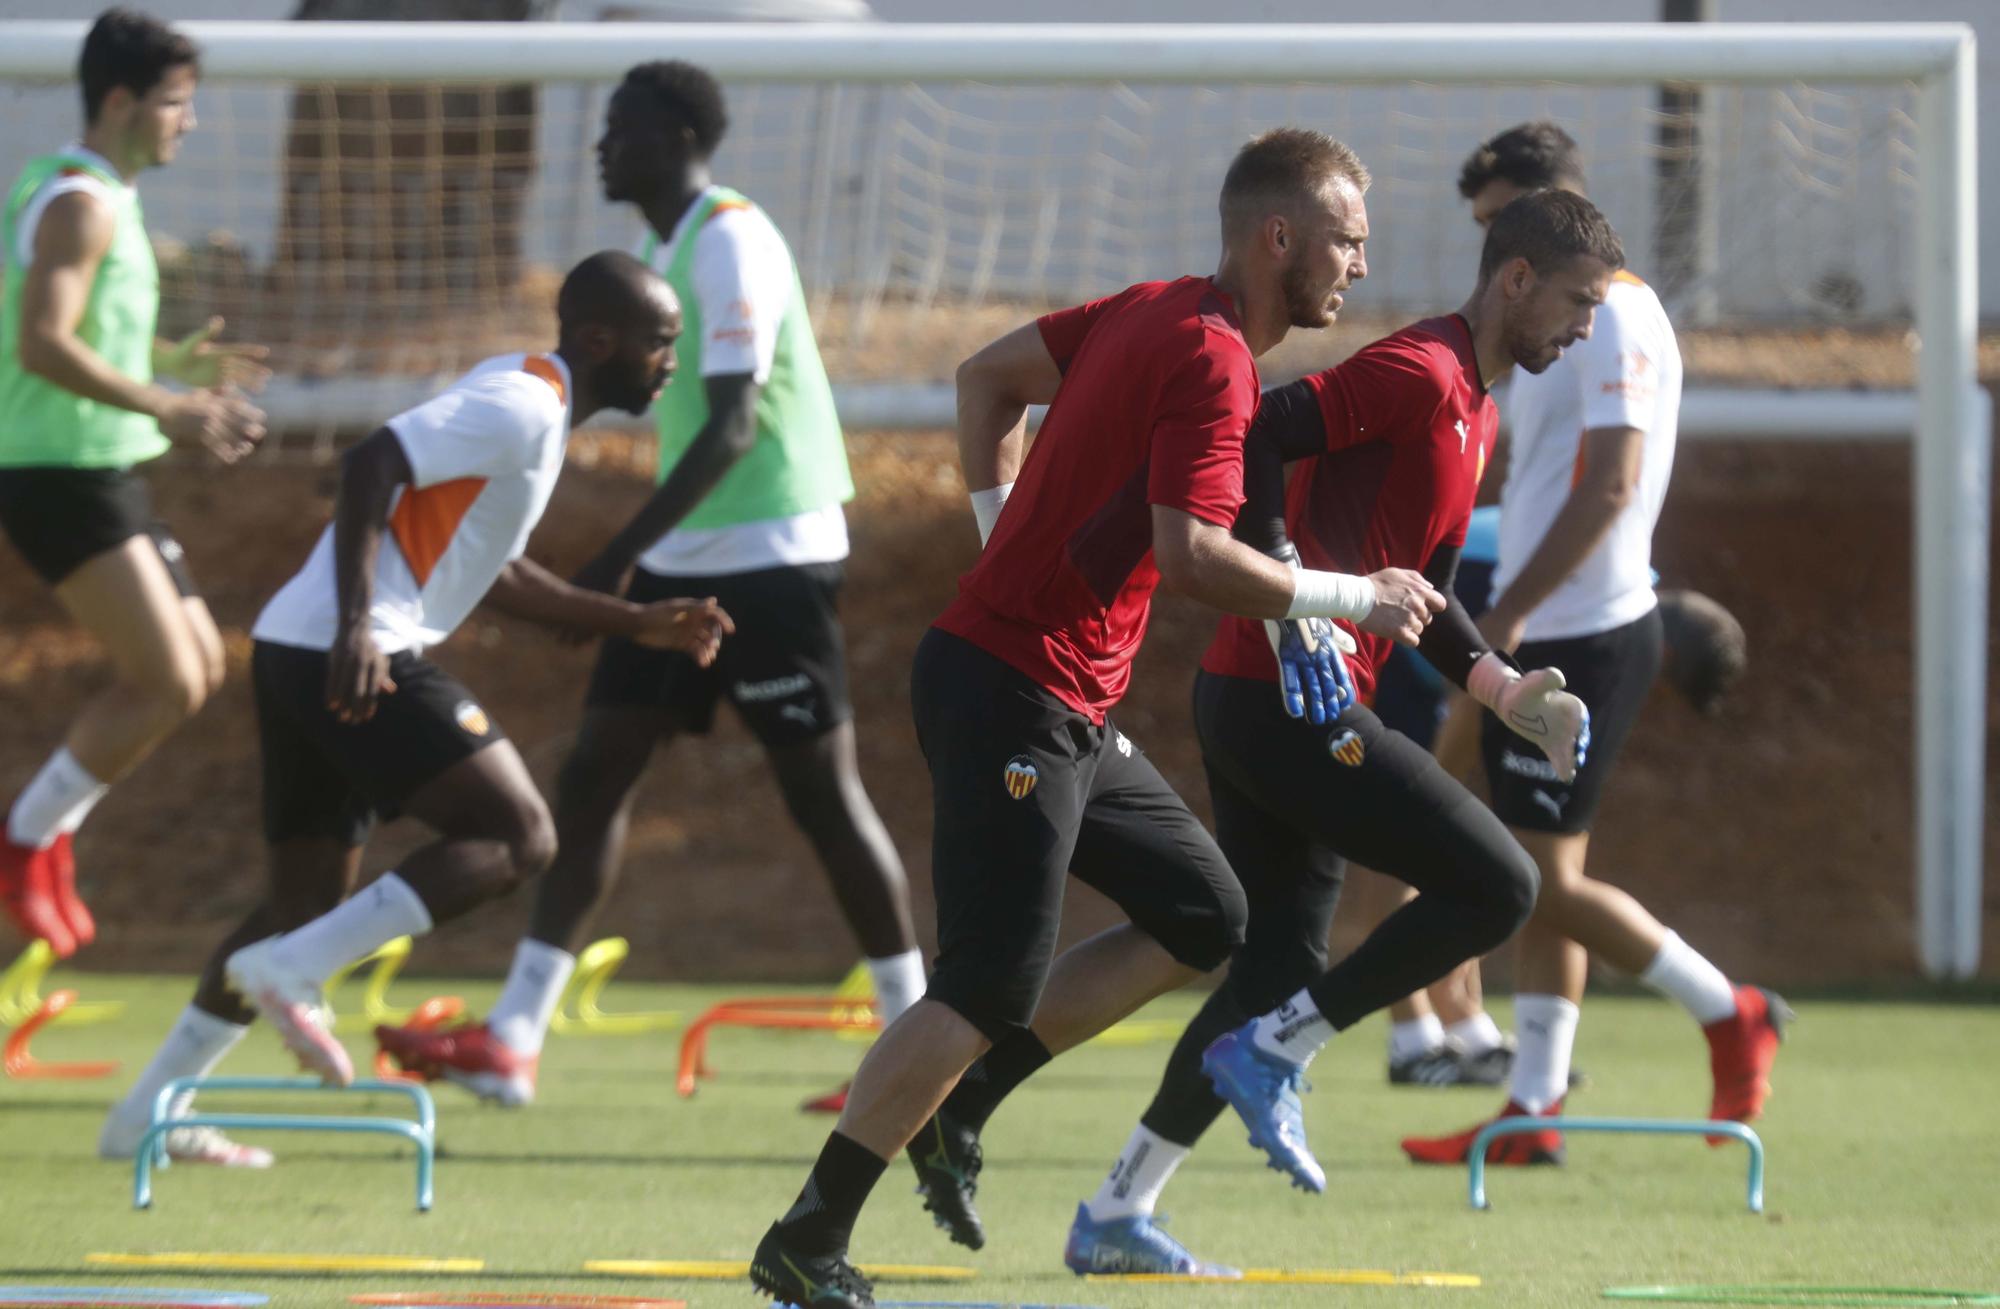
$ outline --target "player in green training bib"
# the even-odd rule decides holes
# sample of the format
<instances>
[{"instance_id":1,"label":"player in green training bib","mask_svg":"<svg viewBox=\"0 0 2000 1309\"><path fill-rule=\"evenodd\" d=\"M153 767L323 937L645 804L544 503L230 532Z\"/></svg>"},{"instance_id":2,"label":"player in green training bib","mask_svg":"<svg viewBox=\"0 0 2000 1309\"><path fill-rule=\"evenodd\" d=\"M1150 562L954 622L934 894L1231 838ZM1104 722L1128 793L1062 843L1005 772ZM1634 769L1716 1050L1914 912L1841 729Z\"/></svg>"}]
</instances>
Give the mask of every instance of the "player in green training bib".
<instances>
[{"instance_id":1,"label":"player in green training bib","mask_svg":"<svg viewBox=\"0 0 2000 1309\"><path fill-rule=\"evenodd\" d=\"M0 300L0 528L72 616L106 647L115 680L83 708L62 744L20 792L0 834L0 906L20 929L66 958L94 938L95 924L76 892L71 837L94 804L212 695L223 675L223 642L183 563L181 548L151 514L146 486L131 469L178 444L200 444L228 463L249 452L263 435L263 416L236 388L262 385L261 349L217 346L218 318L179 343L155 338L160 283L134 182L140 171L172 162L181 138L195 126L196 49L188 39L149 17L113 8L96 20L78 60L86 123L82 140L31 161L6 194L0 216L5 295ZM194 387L176 393L153 383L158 374Z\"/></svg>"},{"instance_id":2,"label":"player in green training bib","mask_svg":"<svg viewBox=\"0 0 2000 1309\"><path fill-rule=\"evenodd\" d=\"M406 1066L434 1067L486 1098L518 1105L534 1095L535 1059L577 952L618 871L631 793L656 748L682 734L706 734L724 698L764 746L791 815L814 846L867 959L885 1023L917 999L925 988L901 861L859 778L837 599L849 546L842 506L853 494L844 441L791 253L772 221L748 199L711 181L709 163L727 127L722 93L709 73L680 61L634 67L613 96L598 154L606 199L637 205L650 229L639 252L674 288L685 315L678 370L657 405L660 485L649 501L576 581L635 600L715 597L737 626L712 667L619 640L606 641L590 684L582 724L557 790L558 858L541 882L531 927L488 1024L445 1042L404 1028L389 1037Z\"/></svg>"}]
</instances>

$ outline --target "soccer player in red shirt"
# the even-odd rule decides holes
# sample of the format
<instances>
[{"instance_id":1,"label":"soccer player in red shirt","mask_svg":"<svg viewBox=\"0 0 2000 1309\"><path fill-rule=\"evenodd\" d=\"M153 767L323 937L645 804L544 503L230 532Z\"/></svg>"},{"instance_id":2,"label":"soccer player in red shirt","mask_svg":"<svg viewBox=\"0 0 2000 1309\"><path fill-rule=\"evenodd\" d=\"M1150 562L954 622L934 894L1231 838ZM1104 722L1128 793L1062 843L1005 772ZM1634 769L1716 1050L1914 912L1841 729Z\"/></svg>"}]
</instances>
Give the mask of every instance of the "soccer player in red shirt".
<instances>
[{"instance_id":1,"label":"soccer player in red shirt","mask_svg":"<svg viewBox=\"0 0 2000 1309\"><path fill-rule=\"evenodd\" d=\"M1361 703L1336 704L1317 726L1298 723L1273 684L1281 675L1264 625L1224 618L1195 682L1196 721L1212 790L1218 843L1243 884L1250 914L1228 975L1177 1044L1156 1097L1099 1193L1078 1208L1064 1260L1076 1272L1230 1275L1231 1270L1196 1260L1152 1216L1160 1190L1225 1104L1204 1075L1203 1052L1222 1037L1226 1071L1261 1093L1251 1107L1263 1120L1288 1105L1285 1167L1312 1190L1324 1185L1297 1129L1297 1060L1235 1052L1229 1032L1291 997L1285 1056L1401 996L1405 979L1434 978L1512 935L1532 908L1538 882L1533 862L1496 819L1419 745L1388 729ZM1478 483L1491 452L1497 418L1485 384L1515 365L1546 367L1564 344L1583 335L1622 252L1595 210L1551 213L1546 205L1514 214L1487 246L1478 287L1459 314L1422 321L1368 346L1341 365L1266 394L1245 449L1250 501L1235 529L1241 539L1315 569L1421 568L1439 592L1448 595ZM1587 717L1553 669L1522 676L1489 650L1456 604L1423 632L1422 653L1543 745L1558 767L1575 768ZM1421 893L1330 973L1325 947L1347 857L1406 880ZM960 1161L977 1154L976 1129L1020 1077L1001 1047L972 1071L930 1128ZM1359 625L1346 669L1353 689L1367 697L1390 644ZM954 1193L953 1239L981 1238L968 1187ZM1283 460L1309 459L1285 486Z\"/></svg>"},{"instance_id":2,"label":"soccer player in red shirt","mask_svg":"<svg viewBox=\"0 0 2000 1309\"><path fill-rule=\"evenodd\" d=\"M845 1259L850 1230L871 1188L977 1056L989 1047L1058 1051L1094 1034L1157 994L1223 962L1241 939L1245 908L1240 887L1214 843L1147 759L1106 717L1123 690L1160 580L1215 607L1263 618L1343 615L1368 631L1413 642L1443 600L1416 572L1389 569L1370 578L1291 568L1230 537L1243 494L1242 443L1259 397L1255 360L1296 326L1325 326L1364 267L1366 172L1349 149L1316 132L1282 128L1250 142L1231 165L1221 195L1223 255L1216 275L1141 285L1022 327L984 348L958 370L960 457L987 542L981 558L919 648L911 677L915 720L934 782L934 871L940 946L927 996L891 1025L861 1064L844 1113L792 1210L766 1233L751 1262L751 1281L774 1297L813 1309L871 1307L870 1285ZM1064 878L1071 871L1118 902L1133 919L1053 959ZM1036 402L1051 406L1038 438L1025 454L1024 410Z\"/></svg>"}]
</instances>

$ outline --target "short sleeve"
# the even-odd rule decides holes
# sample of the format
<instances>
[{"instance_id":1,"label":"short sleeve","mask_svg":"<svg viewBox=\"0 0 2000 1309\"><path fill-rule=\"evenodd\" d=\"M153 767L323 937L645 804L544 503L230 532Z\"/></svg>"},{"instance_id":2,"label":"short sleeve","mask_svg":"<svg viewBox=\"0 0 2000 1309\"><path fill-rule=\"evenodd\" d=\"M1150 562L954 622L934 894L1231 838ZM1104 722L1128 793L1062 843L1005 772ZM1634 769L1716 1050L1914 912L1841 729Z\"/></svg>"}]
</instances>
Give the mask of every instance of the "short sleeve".
<instances>
[{"instance_id":1,"label":"short sleeve","mask_svg":"<svg viewBox=\"0 0 2000 1309\"><path fill-rule=\"evenodd\" d=\"M1412 343L1391 336L1368 345L1340 365L1305 378L1319 400L1328 452L1362 444L1430 438L1429 424L1446 397L1446 387L1428 353Z\"/></svg>"},{"instance_id":2,"label":"short sleeve","mask_svg":"<svg viewBox=\"0 0 2000 1309\"><path fill-rule=\"evenodd\" d=\"M701 320L701 374L705 377L748 373L760 384L768 380L775 356L780 325L790 304L793 279L789 252L768 216L746 204L719 207L697 234L691 278Z\"/></svg>"},{"instance_id":3,"label":"short sleeve","mask_svg":"<svg viewBox=\"0 0 2000 1309\"><path fill-rule=\"evenodd\" d=\"M1565 350L1581 387L1581 410L1583 429L1630 428L1645 432L1651 428L1656 414L1661 362L1657 347L1634 319L1608 303L1598 309L1590 336L1574 343Z\"/></svg>"},{"instance_id":4,"label":"short sleeve","mask_svg":"<svg viewBox=\"0 0 2000 1309\"><path fill-rule=\"evenodd\" d=\"M1080 349L1091 328L1118 297L1107 297L1041 316L1036 322L1044 343L1060 372L1067 372L1070 363Z\"/></svg>"},{"instance_id":5,"label":"short sleeve","mask_svg":"<svg viewBox=\"0 0 2000 1309\"><path fill-rule=\"evenodd\" d=\"M1232 526L1243 503L1243 442L1258 403L1258 386L1254 364L1239 338L1224 340L1211 333L1200 352L1172 372L1163 390L1151 438L1147 502L1180 510L1226 528Z\"/></svg>"},{"instance_id":6,"label":"short sleeve","mask_svg":"<svg viewBox=\"0 0 2000 1309\"><path fill-rule=\"evenodd\" d=\"M564 402L551 385L529 373L503 371L471 379L390 420L387 424L396 435L411 466L414 486L422 488L462 478L485 478L521 474L540 467L548 435L560 429Z\"/></svg>"}]
</instances>

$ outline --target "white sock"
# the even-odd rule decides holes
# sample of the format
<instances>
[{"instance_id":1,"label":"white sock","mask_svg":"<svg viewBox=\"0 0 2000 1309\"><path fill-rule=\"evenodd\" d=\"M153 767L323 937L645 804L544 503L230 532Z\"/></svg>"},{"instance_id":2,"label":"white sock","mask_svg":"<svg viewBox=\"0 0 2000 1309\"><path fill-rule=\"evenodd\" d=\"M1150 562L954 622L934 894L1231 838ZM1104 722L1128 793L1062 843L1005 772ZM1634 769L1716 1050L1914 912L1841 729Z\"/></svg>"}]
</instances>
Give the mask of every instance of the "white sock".
<instances>
[{"instance_id":1,"label":"white sock","mask_svg":"<svg viewBox=\"0 0 2000 1309\"><path fill-rule=\"evenodd\" d=\"M154 1099L168 1083L179 1078L207 1076L247 1032L249 1027L225 1021L190 1004L183 1010L158 1050L113 1112L113 1116L150 1121ZM185 1107L177 1104L176 1113Z\"/></svg>"},{"instance_id":2,"label":"white sock","mask_svg":"<svg viewBox=\"0 0 2000 1309\"><path fill-rule=\"evenodd\" d=\"M1652 961L1640 975L1640 980L1649 987L1677 1001L1703 1026L1731 1017L1737 1010L1734 989L1726 976L1704 957L1687 945L1677 933L1669 931Z\"/></svg>"},{"instance_id":3,"label":"white sock","mask_svg":"<svg viewBox=\"0 0 2000 1309\"><path fill-rule=\"evenodd\" d=\"M93 776L66 747L58 748L20 794L8 817L8 838L17 845L33 849L47 848L64 832L74 832L88 812L110 788Z\"/></svg>"},{"instance_id":4,"label":"white sock","mask_svg":"<svg viewBox=\"0 0 2000 1309\"><path fill-rule=\"evenodd\" d=\"M881 958L867 958L866 964L874 986L878 1013L885 1028L926 993L926 980L921 952L912 948L905 953Z\"/></svg>"},{"instance_id":5,"label":"white sock","mask_svg":"<svg viewBox=\"0 0 2000 1309\"><path fill-rule=\"evenodd\" d=\"M389 872L329 912L280 937L273 954L286 967L322 983L341 967L364 957L396 937L428 933L434 923L417 893L395 873Z\"/></svg>"},{"instance_id":6,"label":"white sock","mask_svg":"<svg viewBox=\"0 0 2000 1309\"><path fill-rule=\"evenodd\" d=\"M1503 1034L1489 1015L1482 1011L1472 1016L1451 1024L1445 1030L1446 1034L1465 1055L1478 1056L1504 1045Z\"/></svg>"},{"instance_id":7,"label":"white sock","mask_svg":"<svg viewBox=\"0 0 2000 1309\"><path fill-rule=\"evenodd\" d=\"M517 947L506 983L486 1022L495 1038L518 1054L538 1055L559 1001L576 965L575 957L558 947L530 938L522 938Z\"/></svg>"},{"instance_id":8,"label":"white sock","mask_svg":"<svg viewBox=\"0 0 2000 1309\"><path fill-rule=\"evenodd\" d=\"M1564 998L1545 994L1517 994L1514 1008L1518 1047L1511 1075L1511 1099L1529 1113L1540 1113L1566 1096L1575 1035L1579 1018L1578 1006Z\"/></svg>"},{"instance_id":9,"label":"white sock","mask_svg":"<svg viewBox=\"0 0 2000 1309\"><path fill-rule=\"evenodd\" d=\"M1322 1015L1306 990L1302 990L1273 1011L1254 1020L1253 1039L1258 1048L1302 1067L1308 1065L1321 1047L1335 1035L1335 1030Z\"/></svg>"},{"instance_id":10,"label":"white sock","mask_svg":"<svg viewBox=\"0 0 2000 1309\"><path fill-rule=\"evenodd\" d=\"M1092 1219L1101 1222L1138 1215L1152 1216L1160 1195L1173 1173L1190 1152L1190 1148L1169 1141L1142 1125L1136 1128L1114 1166L1096 1194L1086 1205Z\"/></svg>"},{"instance_id":11,"label":"white sock","mask_svg":"<svg viewBox=\"0 0 2000 1309\"><path fill-rule=\"evenodd\" d=\"M1444 1045L1446 1033L1443 1025L1435 1013L1428 1013L1416 1019L1392 1022L1389 1031L1388 1057L1392 1063L1400 1063L1420 1057L1439 1049Z\"/></svg>"}]
</instances>

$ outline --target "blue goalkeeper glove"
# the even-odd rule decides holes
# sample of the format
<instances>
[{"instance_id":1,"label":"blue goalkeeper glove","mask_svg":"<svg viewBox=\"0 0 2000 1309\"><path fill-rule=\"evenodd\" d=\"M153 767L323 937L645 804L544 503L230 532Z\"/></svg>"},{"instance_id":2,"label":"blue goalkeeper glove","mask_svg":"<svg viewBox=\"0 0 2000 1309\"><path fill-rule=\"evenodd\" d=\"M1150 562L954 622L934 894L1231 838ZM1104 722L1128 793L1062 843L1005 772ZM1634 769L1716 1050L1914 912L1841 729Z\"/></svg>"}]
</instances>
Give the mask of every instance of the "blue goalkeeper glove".
<instances>
[{"instance_id":1,"label":"blue goalkeeper glove","mask_svg":"<svg viewBox=\"0 0 2000 1309\"><path fill-rule=\"evenodd\" d=\"M1303 718L1315 726L1336 721L1356 700L1355 688L1341 653L1355 651L1354 640L1324 617L1286 620L1266 620L1266 630L1277 658L1282 702L1288 717Z\"/></svg>"}]
</instances>

